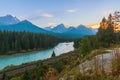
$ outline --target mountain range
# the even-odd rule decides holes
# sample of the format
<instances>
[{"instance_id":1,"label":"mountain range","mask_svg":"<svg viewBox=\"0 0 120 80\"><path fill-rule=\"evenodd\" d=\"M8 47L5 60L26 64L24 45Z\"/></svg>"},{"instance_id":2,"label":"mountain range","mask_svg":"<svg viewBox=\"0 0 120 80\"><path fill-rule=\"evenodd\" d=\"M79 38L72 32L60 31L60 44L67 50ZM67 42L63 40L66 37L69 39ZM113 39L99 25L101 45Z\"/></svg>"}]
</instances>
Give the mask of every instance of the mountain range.
<instances>
[{"instance_id":1,"label":"mountain range","mask_svg":"<svg viewBox=\"0 0 120 80\"><path fill-rule=\"evenodd\" d=\"M87 28L86 26L82 25L80 25L77 27L76 28L72 26L68 28L65 27L64 24L60 24L53 28L51 27L41 28L33 24L27 20L21 21L17 18L12 16L13 15L5 15L7 16L0 17L0 30L15 31L20 31L18 32L23 31L37 33L47 34L62 38L78 38L88 35L95 35L96 33L96 31L95 30L91 28Z\"/></svg>"},{"instance_id":2,"label":"mountain range","mask_svg":"<svg viewBox=\"0 0 120 80\"><path fill-rule=\"evenodd\" d=\"M72 26L68 28L65 27L64 24L61 24L57 25L57 26L53 28L54 27L48 27L44 28L45 30L50 31L57 34L57 36L67 38L78 38L88 35L95 35L97 31L96 29L88 28L86 26L82 25L80 25L77 27Z\"/></svg>"}]
</instances>

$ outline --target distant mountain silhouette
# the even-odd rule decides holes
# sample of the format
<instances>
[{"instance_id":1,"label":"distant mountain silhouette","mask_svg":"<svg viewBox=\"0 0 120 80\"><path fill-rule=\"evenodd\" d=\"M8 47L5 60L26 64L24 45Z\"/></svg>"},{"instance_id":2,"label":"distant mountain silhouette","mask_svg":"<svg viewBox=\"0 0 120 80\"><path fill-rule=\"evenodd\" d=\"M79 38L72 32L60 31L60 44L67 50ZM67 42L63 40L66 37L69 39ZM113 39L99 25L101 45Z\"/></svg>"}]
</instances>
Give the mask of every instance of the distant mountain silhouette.
<instances>
[{"instance_id":1,"label":"distant mountain silhouette","mask_svg":"<svg viewBox=\"0 0 120 80\"><path fill-rule=\"evenodd\" d=\"M58 25L51 30L53 32L58 33L62 33L67 31L67 28L63 25L65 24L60 24Z\"/></svg>"},{"instance_id":2,"label":"distant mountain silhouette","mask_svg":"<svg viewBox=\"0 0 120 80\"><path fill-rule=\"evenodd\" d=\"M15 17L14 17L11 15L5 15L7 16L0 17L0 25L8 25L15 24L20 22L20 20Z\"/></svg>"},{"instance_id":3,"label":"distant mountain silhouette","mask_svg":"<svg viewBox=\"0 0 120 80\"><path fill-rule=\"evenodd\" d=\"M10 25L6 25L0 26L0 30L14 31L20 31L18 32L23 31L29 32L40 33L49 34L49 31L47 31L37 26L26 20L20 22L19 23Z\"/></svg>"},{"instance_id":4,"label":"distant mountain silhouette","mask_svg":"<svg viewBox=\"0 0 120 80\"><path fill-rule=\"evenodd\" d=\"M51 31L57 34L54 34L59 37L66 38L78 38L88 35L95 35L96 33L96 31L95 30L91 28L87 28L87 27L83 25L79 25L76 29L74 26L72 26L68 28L67 28L62 24L61 24L53 28L50 28L49 26L49 31ZM47 30L47 29L46 28L46 30Z\"/></svg>"},{"instance_id":5,"label":"distant mountain silhouette","mask_svg":"<svg viewBox=\"0 0 120 80\"><path fill-rule=\"evenodd\" d=\"M8 16L0 17L0 30L5 31L3 30L12 31L24 32L22 31L28 32L39 33L52 35L60 38L80 38L87 35L94 35L96 34L95 30L91 28L87 28L87 27L83 25L79 25L76 29L74 26L72 26L68 28L65 27L64 24L60 24L53 28L49 27L48 27L44 29L41 28L33 24L27 20L21 21L15 17L14 17L10 15L6 15Z\"/></svg>"}]
</instances>

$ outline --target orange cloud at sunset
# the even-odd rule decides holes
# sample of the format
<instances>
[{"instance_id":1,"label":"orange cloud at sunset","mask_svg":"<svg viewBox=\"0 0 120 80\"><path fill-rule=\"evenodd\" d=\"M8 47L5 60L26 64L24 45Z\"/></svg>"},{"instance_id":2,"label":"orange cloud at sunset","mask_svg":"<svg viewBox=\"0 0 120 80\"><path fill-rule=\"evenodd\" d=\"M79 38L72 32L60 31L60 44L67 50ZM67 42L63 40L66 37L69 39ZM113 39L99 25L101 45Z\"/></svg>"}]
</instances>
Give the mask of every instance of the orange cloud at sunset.
<instances>
[{"instance_id":1,"label":"orange cloud at sunset","mask_svg":"<svg viewBox=\"0 0 120 80\"><path fill-rule=\"evenodd\" d=\"M91 24L85 25L89 28L97 28L101 25L97 23L95 24Z\"/></svg>"}]
</instances>

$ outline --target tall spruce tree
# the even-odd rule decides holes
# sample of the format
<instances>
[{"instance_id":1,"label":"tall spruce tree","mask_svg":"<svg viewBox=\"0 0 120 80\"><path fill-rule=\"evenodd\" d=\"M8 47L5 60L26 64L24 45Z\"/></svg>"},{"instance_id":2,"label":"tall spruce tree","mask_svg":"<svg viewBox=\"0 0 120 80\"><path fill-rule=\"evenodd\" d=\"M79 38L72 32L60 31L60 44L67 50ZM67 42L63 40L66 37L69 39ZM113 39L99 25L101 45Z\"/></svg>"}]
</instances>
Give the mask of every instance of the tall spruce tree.
<instances>
[{"instance_id":1,"label":"tall spruce tree","mask_svg":"<svg viewBox=\"0 0 120 80\"><path fill-rule=\"evenodd\" d=\"M55 57L56 55L54 51L53 52L51 56L51 57Z\"/></svg>"}]
</instances>

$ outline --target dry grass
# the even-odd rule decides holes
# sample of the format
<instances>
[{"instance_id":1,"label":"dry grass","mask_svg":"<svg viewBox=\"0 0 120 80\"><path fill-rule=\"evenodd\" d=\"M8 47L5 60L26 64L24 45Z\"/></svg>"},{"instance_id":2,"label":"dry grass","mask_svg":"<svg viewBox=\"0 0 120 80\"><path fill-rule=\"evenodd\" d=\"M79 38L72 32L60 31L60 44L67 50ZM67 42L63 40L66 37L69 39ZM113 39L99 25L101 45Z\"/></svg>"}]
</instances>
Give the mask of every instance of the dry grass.
<instances>
[{"instance_id":1,"label":"dry grass","mask_svg":"<svg viewBox=\"0 0 120 80\"><path fill-rule=\"evenodd\" d=\"M73 69L74 74L73 72L72 77L75 77L69 80L120 80L120 49L116 49L114 50L113 50L110 56L112 57L109 57L113 59L108 59L109 61L109 64L105 62L108 62L108 61L106 61L104 54L101 54L101 59L100 56L98 56L94 57L94 59L90 61L89 60L89 64L86 60L85 62L81 64L81 69L79 65L79 68L80 70L75 73ZM99 52L95 51L93 52L91 57L95 56L96 55L100 54ZM68 75L69 79L70 77L72 75ZM68 79L64 79L67 80L68 80ZM72 70L71 71L72 73Z\"/></svg>"}]
</instances>

